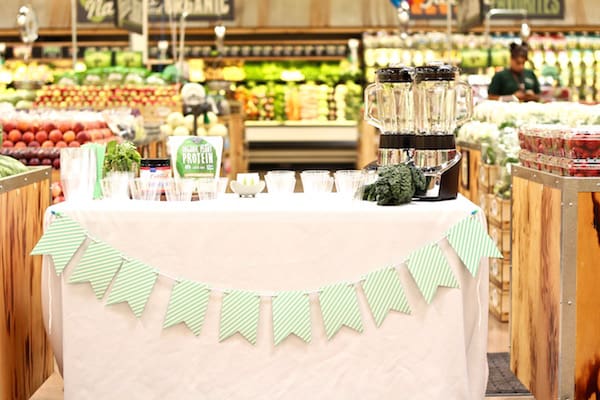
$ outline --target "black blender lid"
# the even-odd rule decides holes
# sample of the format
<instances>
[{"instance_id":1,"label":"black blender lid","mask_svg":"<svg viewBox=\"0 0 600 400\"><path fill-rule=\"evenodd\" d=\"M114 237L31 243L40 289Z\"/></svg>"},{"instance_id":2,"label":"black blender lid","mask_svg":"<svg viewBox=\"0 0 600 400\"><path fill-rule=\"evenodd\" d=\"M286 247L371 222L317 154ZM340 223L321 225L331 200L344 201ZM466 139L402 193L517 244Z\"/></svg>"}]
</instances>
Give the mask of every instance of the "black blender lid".
<instances>
[{"instance_id":1,"label":"black blender lid","mask_svg":"<svg viewBox=\"0 0 600 400\"><path fill-rule=\"evenodd\" d=\"M412 82L414 69L410 67L389 67L376 70L377 81L381 83L398 82Z\"/></svg>"},{"instance_id":2,"label":"black blender lid","mask_svg":"<svg viewBox=\"0 0 600 400\"><path fill-rule=\"evenodd\" d=\"M415 68L415 81L447 81L456 79L456 76L459 71L457 67L447 64L434 64L430 65L420 66Z\"/></svg>"}]
</instances>

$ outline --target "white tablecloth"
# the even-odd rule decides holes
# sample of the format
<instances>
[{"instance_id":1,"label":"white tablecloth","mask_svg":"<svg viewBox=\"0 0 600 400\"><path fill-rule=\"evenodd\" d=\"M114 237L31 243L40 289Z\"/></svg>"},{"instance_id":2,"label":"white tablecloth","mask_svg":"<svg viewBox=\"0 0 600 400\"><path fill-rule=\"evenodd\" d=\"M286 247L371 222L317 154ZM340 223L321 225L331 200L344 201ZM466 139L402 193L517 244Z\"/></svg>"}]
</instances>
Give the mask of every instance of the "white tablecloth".
<instances>
[{"instance_id":1,"label":"white tablecloth","mask_svg":"<svg viewBox=\"0 0 600 400\"><path fill-rule=\"evenodd\" d=\"M257 345L253 346L238 335L220 343L218 339L220 295L212 293L202 333L196 338L183 324L165 330L161 329L173 281L160 276L140 320L136 319L126 303L108 306L97 300L89 284L67 284L74 262L69 265L61 278L54 275L46 258L43 279L46 324L64 374L65 400L107 399L248 400L307 399L374 400L390 399L433 400L442 399L481 400L484 396L488 373L486 360L488 275L487 261L483 261L476 279L470 275L446 241L441 243L461 289L440 288L432 303L427 305L404 265L399 271L413 314L391 312L380 328L376 327L362 292L358 293L364 327L362 334L345 327L329 342L326 338L316 296L312 300L313 341L308 344L293 336L274 348L273 343L270 299L262 299ZM209 283L217 287L267 291L272 290L314 289L343 280L356 280L365 273L402 262L412 250L443 237L446 230L478 208L464 198L436 203L415 203L398 207L379 207L372 203L342 201L334 194L316 199L299 193L287 199L275 199L266 194L255 199L239 199L233 196L218 200L183 204L140 202L113 203L97 201L86 204L63 203L51 208L75 219L93 235L131 257L136 258L172 276Z\"/></svg>"}]
</instances>

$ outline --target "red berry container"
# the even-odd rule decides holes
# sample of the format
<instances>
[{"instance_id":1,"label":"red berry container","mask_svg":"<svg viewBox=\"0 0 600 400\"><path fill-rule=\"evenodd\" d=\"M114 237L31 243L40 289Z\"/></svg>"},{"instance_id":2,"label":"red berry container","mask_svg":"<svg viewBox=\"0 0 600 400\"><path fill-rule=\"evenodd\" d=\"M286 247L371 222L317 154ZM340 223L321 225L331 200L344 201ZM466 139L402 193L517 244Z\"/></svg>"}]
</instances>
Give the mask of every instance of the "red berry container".
<instances>
[{"instance_id":1,"label":"red berry container","mask_svg":"<svg viewBox=\"0 0 600 400\"><path fill-rule=\"evenodd\" d=\"M581 126L570 130L565 136L564 142L565 156L568 158L576 160L598 160L600 163L600 126L596 125L591 125L587 126Z\"/></svg>"},{"instance_id":2,"label":"red berry container","mask_svg":"<svg viewBox=\"0 0 600 400\"><path fill-rule=\"evenodd\" d=\"M600 159L589 159L585 160L579 159L573 159L563 158L563 175L567 176L580 177L600 177Z\"/></svg>"}]
</instances>

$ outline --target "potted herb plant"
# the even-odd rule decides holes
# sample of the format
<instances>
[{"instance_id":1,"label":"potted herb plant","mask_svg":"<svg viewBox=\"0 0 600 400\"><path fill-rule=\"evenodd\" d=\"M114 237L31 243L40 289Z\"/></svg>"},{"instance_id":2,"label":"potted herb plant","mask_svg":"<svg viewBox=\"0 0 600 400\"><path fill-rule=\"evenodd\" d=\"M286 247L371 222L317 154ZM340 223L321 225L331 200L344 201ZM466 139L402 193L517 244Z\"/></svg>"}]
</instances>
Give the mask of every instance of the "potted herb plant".
<instances>
[{"instance_id":1,"label":"potted herb plant","mask_svg":"<svg viewBox=\"0 0 600 400\"><path fill-rule=\"evenodd\" d=\"M105 178L102 181L102 189L105 198L118 199L122 199L129 198L129 183L134 177L136 172L140 165L141 157L134 144L127 141L120 143L114 141L107 143L104 161L104 174Z\"/></svg>"}]
</instances>

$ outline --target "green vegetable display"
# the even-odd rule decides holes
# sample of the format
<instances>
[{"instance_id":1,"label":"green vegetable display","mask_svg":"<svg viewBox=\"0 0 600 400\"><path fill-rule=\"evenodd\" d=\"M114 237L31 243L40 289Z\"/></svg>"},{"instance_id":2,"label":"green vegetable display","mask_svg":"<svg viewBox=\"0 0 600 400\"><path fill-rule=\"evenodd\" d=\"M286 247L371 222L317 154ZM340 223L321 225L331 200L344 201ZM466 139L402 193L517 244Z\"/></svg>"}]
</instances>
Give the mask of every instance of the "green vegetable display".
<instances>
[{"instance_id":1,"label":"green vegetable display","mask_svg":"<svg viewBox=\"0 0 600 400\"><path fill-rule=\"evenodd\" d=\"M379 169L378 174L379 178L375 183L365 186L363 200L372 201L376 201L378 205L397 205L409 203L417 192L423 192L426 188L426 178L420 170L411 165L401 164L397 165L383 167Z\"/></svg>"},{"instance_id":2,"label":"green vegetable display","mask_svg":"<svg viewBox=\"0 0 600 400\"><path fill-rule=\"evenodd\" d=\"M2 178L29 171L28 168L19 161L14 158L7 156L0 155L0 178Z\"/></svg>"}]
</instances>

